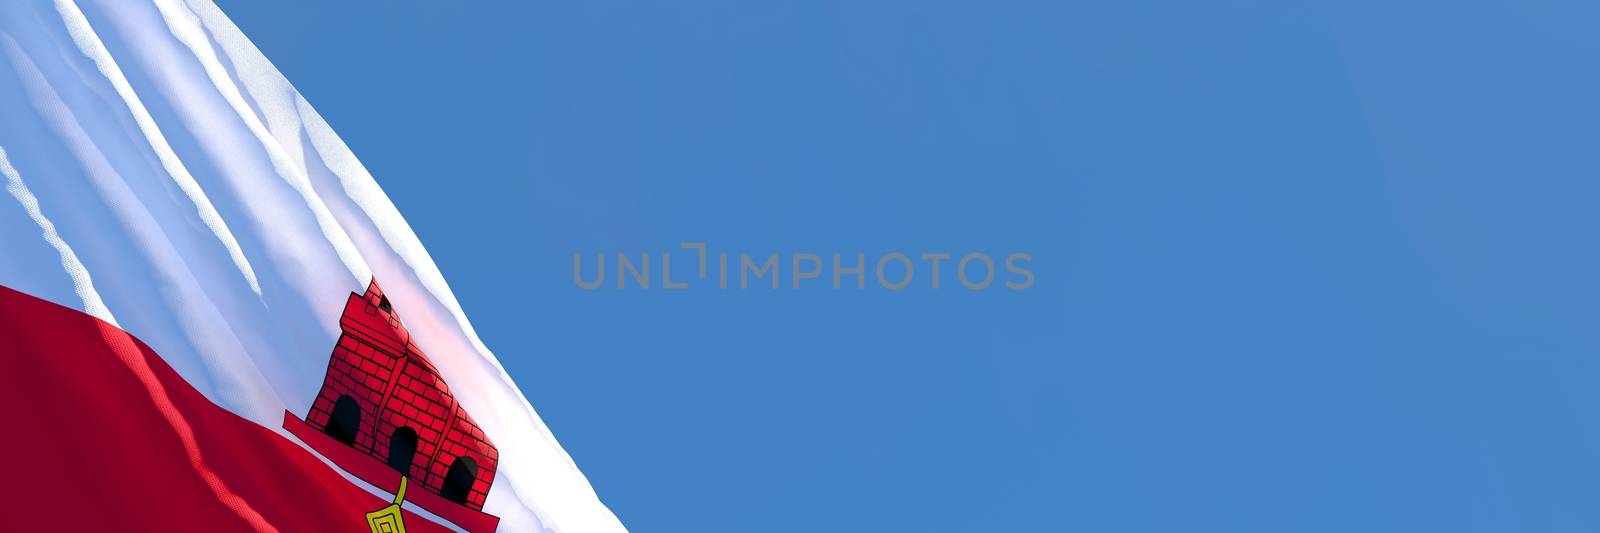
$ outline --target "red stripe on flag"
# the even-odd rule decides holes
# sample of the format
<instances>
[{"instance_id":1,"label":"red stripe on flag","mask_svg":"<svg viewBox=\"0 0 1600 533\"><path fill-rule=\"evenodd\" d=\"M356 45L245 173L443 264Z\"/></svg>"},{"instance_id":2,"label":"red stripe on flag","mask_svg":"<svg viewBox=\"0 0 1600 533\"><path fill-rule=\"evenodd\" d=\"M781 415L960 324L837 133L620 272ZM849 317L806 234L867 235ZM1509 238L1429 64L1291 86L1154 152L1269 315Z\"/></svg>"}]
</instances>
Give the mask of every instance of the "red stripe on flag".
<instances>
[{"instance_id":1,"label":"red stripe on flag","mask_svg":"<svg viewBox=\"0 0 1600 533\"><path fill-rule=\"evenodd\" d=\"M19 531L368 531L364 514L390 503L352 484L306 450L271 431L215 405L187 383L150 348L126 332L86 314L0 286L0 429L0 529ZM446 529L407 511L405 524L410 533L442 532Z\"/></svg>"}]
</instances>

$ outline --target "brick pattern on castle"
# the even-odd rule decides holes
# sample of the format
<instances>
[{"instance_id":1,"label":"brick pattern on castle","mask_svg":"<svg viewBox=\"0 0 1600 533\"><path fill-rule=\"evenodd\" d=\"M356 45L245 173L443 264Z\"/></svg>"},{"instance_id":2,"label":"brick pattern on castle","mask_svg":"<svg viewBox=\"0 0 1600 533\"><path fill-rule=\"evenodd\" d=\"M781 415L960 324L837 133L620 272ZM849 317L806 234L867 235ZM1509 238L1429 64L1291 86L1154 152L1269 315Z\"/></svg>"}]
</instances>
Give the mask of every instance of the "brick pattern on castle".
<instances>
[{"instance_id":1,"label":"brick pattern on castle","mask_svg":"<svg viewBox=\"0 0 1600 533\"><path fill-rule=\"evenodd\" d=\"M465 506L481 512L499 460L497 450L466 411L459 405L432 363L415 344L375 280L363 295L351 293L340 321L342 333L332 353L324 382L305 420L318 430L326 430L338 400L347 395L361 408L358 427L352 447L381 461L388 461L391 439L401 428L410 428L419 437L409 473L412 487L439 493L456 458L466 457L475 468L474 480L465 498Z\"/></svg>"}]
</instances>

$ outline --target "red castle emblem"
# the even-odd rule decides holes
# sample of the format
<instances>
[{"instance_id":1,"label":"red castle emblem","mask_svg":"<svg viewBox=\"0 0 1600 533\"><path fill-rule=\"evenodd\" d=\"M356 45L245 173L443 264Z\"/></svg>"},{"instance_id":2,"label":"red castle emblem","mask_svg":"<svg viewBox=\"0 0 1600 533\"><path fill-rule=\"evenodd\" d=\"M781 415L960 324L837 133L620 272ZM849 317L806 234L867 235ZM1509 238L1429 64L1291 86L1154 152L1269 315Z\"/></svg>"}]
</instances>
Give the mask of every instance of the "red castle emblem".
<instances>
[{"instance_id":1,"label":"red castle emblem","mask_svg":"<svg viewBox=\"0 0 1600 533\"><path fill-rule=\"evenodd\" d=\"M402 474L411 481L406 500L473 533L494 531L499 519L482 512L498 461L498 451L455 398L433 364L413 342L399 316L374 279L364 294L351 293L339 322L342 333L333 350L323 384L304 421L286 412L284 427L317 452L356 477L392 494L399 490Z\"/></svg>"}]
</instances>

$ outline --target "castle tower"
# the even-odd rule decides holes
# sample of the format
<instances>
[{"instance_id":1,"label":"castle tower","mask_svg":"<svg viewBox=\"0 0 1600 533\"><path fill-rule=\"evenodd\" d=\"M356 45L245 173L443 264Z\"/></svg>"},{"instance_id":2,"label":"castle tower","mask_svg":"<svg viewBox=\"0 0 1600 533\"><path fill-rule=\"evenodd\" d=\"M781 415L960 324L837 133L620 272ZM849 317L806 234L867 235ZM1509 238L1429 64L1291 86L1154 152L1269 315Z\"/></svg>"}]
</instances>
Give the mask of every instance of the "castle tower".
<instances>
[{"instance_id":1,"label":"castle tower","mask_svg":"<svg viewBox=\"0 0 1600 533\"><path fill-rule=\"evenodd\" d=\"M413 491L426 491L481 512L495 473L499 453L466 411L457 402L435 367L414 343L393 306L374 279L364 294L350 294L340 320L341 334L331 356L323 384L305 420L312 427L403 474L410 478Z\"/></svg>"}]
</instances>

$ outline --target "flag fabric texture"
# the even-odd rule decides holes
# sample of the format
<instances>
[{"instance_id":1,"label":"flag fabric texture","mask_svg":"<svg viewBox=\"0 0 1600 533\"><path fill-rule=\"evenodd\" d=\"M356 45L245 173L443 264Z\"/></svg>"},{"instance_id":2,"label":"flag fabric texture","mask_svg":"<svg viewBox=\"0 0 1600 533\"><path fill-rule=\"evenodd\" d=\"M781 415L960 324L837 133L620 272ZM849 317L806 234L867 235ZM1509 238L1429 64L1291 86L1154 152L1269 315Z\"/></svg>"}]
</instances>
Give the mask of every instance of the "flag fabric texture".
<instances>
[{"instance_id":1,"label":"flag fabric texture","mask_svg":"<svg viewBox=\"0 0 1600 533\"><path fill-rule=\"evenodd\" d=\"M14 0L0 3L0 231L0 396L11 433L0 445L12 468L0 494L0 530L368 531L367 514L392 504L401 473L410 481L401 513L407 531L624 531L474 330L429 254L374 179L316 111L210 0Z\"/></svg>"}]
</instances>

